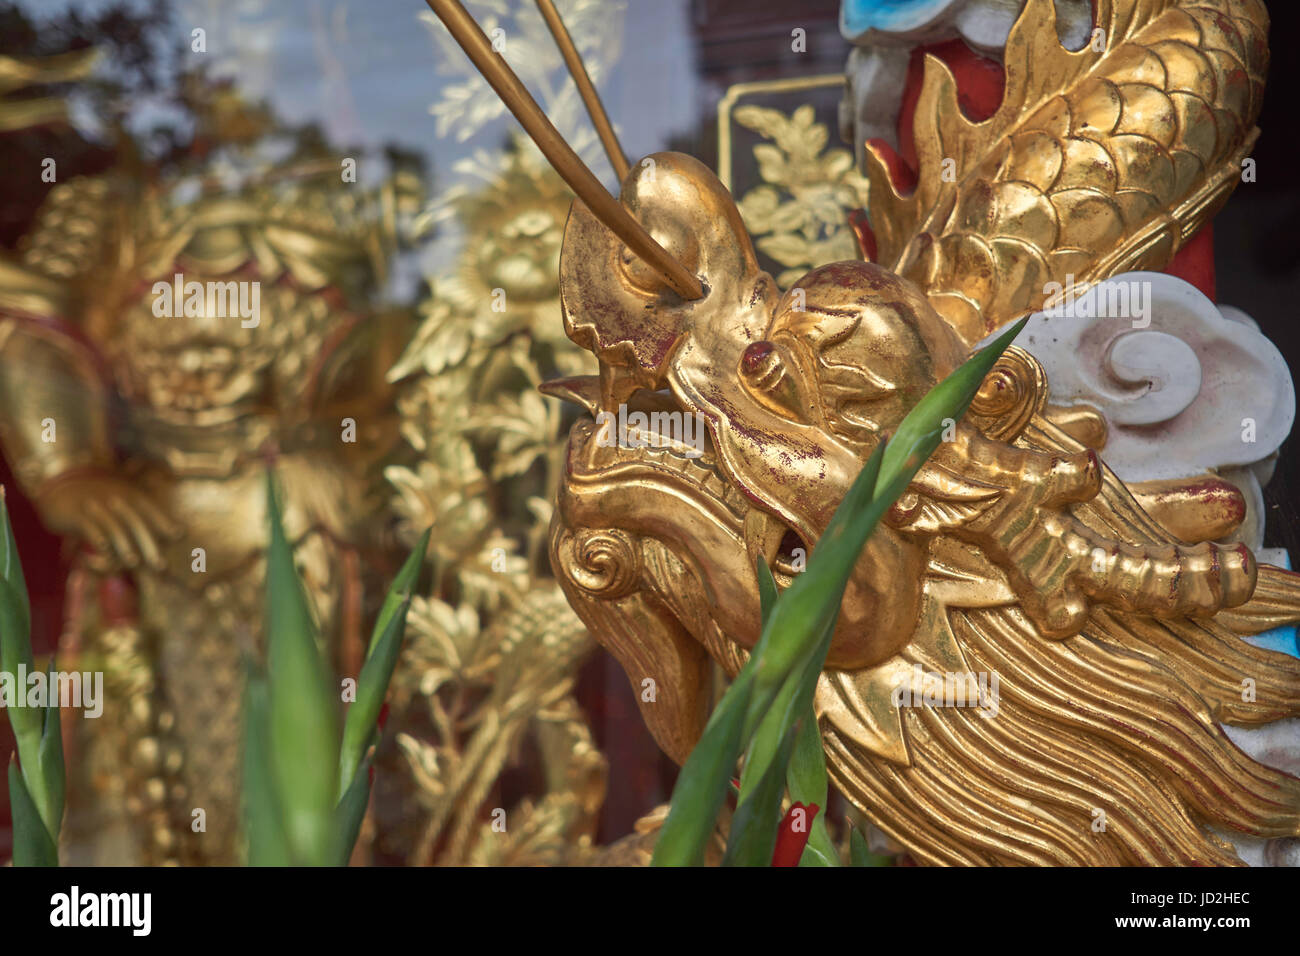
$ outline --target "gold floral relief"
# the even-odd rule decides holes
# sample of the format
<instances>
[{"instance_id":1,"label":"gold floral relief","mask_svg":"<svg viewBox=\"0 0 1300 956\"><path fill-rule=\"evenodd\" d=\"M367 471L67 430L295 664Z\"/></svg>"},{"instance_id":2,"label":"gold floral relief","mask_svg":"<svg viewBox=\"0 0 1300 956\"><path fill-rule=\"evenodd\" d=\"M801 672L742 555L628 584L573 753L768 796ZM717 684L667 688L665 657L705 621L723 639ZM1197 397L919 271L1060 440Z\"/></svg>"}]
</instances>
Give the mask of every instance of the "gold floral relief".
<instances>
[{"instance_id":1,"label":"gold floral relief","mask_svg":"<svg viewBox=\"0 0 1300 956\"><path fill-rule=\"evenodd\" d=\"M833 146L828 122L819 121L816 106L804 101L789 111L748 101L759 98L762 102L805 99L809 90L842 85L843 77L838 75L793 81L781 80L738 84L727 92L719 109L720 177L734 191L743 188L736 203L759 252L783 268L775 275L779 285L785 289L811 268L861 256L855 234L850 225L850 213L867 206L868 182L856 167L851 150ZM763 140L751 149L751 157L734 157L735 127L753 132Z\"/></svg>"},{"instance_id":2,"label":"gold floral relief","mask_svg":"<svg viewBox=\"0 0 1300 956\"><path fill-rule=\"evenodd\" d=\"M403 537L411 544L431 524L432 589L415 600L392 698L398 731L388 765L395 770L392 799L378 803L379 847L416 864L531 865L595 860L595 825L604 797L607 766L572 692L578 667L595 648L585 627L568 606L546 563L546 536L562 465L566 423L560 405L537 392L547 378L594 373L596 361L564 336L560 315L558 271L561 242L573 195L527 139L514 134L499 153L477 150L455 170L463 179L434 199L419 220L422 227L458 233L457 251L449 265L429 277L419 328L388 376L400 387L398 407L409 460L386 468ZM547 113L585 149L595 144L580 122L581 105L537 11L524 7L514 19L507 57L543 92ZM462 81L447 87L433 109L441 134L468 140L502 112L499 100L468 64ZM565 21L595 77L618 57L608 18L620 19L622 6L579 2L566 9ZM502 778L518 777L524 763L532 776L518 792L503 789ZM488 30L502 22L494 9L482 20ZM452 43L436 22L430 24L440 45Z\"/></svg>"}]
</instances>

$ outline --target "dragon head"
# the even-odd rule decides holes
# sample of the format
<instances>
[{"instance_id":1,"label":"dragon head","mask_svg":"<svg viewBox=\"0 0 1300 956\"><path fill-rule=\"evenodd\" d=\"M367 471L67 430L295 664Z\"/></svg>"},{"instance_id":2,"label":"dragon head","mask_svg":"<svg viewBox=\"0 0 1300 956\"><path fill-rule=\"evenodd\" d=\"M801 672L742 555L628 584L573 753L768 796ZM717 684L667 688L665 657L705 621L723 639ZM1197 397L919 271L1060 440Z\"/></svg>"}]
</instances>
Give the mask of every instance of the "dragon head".
<instances>
[{"instance_id":1,"label":"dragon head","mask_svg":"<svg viewBox=\"0 0 1300 956\"><path fill-rule=\"evenodd\" d=\"M1237 640L1221 621L1250 630L1258 570L1248 549L1178 541L1149 518L1099 458L1053 421L1042 367L1015 347L996 364L975 401L868 542L851 576L816 699L832 778L873 821L927 862L1228 861L1232 852L1201 829L1205 822L1267 835L1296 834L1300 781L1251 762L1228 742L1218 722L1259 723L1293 713L1300 704L1300 666ZM874 264L848 261L814 269L783 294L757 265L751 243L729 194L706 167L689 157L663 152L643 160L623 184L622 203L704 285L704 297L689 302L664 289L580 201L572 207L560 260L565 331L600 360L600 376L550 383L547 392L578 402L591 414L573 426L551 536L551 560L570 602L598 640L619 659L638 694L646 722L665 751L682 762L702 730L709 704L710 658L734 676L761 632L755 560L763 555L783 586L797 573L865 459L921 396L966 358L969 349L914 284ZM900 687L922 698L933 675L998 674L1002 698L996 719L957 707L898 707ZM1114 816L1110 839L1091 828L1098 807ZM1269 588L1296 587L1268 568Z\"/></svg>"}]
</instances>

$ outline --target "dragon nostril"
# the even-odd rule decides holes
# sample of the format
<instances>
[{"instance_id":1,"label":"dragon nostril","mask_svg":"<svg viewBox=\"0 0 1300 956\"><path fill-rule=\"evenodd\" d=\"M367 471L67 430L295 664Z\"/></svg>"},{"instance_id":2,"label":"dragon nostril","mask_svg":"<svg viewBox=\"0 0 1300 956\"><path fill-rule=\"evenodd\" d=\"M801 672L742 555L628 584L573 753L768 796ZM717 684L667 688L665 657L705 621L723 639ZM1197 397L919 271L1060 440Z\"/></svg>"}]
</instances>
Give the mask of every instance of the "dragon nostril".
<instances>
[{"instance_id":1,"label":"dragon nostril","mask_svg":"<svg viewBox=\"0 0 1300 956\"><path fill-rule=\"evenodd\" d=\"M741 366L742 373L750 377L756 377L766 368L766 363L775 350L771 342L763 341L750 343L742 355Z\"/></svg>"}]
</instances>

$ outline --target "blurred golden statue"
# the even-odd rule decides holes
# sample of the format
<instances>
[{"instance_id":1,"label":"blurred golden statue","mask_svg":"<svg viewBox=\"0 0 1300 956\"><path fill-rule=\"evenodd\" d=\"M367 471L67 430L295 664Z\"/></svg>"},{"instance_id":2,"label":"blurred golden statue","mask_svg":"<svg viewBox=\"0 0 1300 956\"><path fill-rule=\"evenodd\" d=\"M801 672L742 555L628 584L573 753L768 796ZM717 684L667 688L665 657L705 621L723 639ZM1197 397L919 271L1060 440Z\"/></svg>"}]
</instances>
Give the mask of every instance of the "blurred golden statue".
<instances>
[{"instance_id":1,"label":"blurred golden statue","mask_svg":"<svg viewBox=\"0 0 1300 956\"><path fill-rule=\"evenodd\" d=\"M399 176L376 192L362 192L338 156L297 156L268 176L260 165L227 155L223 168L202 164L195 175L153 184L127 160L110 174L55 185L16 255L0 261L0 441L16 475L46 525L77 549L60 660L80 653L82 669L103 669L110 702L100 720L80 720L75 728L65 850L69 861L101 863L236 862L239 856L238 742L243 662L259 648L267 522L264 472L270 467L283 489L286 526L338 670L354 674L366 601L362 554L385 547L381 468L397 441L396 413L385 375L410 333L409 318L376 304L399 209L409 208L414 185ZM265 131L255 111L228 110L232 94L217 94L202 117L215 124L241 116L240 140Z\"/></svg>"}]
</instances>

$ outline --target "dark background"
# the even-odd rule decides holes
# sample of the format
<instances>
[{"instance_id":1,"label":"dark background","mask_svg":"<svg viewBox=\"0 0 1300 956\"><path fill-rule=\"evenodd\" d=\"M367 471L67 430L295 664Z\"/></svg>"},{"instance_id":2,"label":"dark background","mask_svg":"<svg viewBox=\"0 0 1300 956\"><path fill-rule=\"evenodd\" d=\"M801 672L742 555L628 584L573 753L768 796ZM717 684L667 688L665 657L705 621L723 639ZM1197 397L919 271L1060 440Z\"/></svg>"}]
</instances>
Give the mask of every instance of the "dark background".
<instances>
[{"instance_id":1,"label":"dark background","mask_svg":"<svg viewBox=\"0 0 1300 956\"><path fill-rule=\"evenodd\" d=\"M1214 221L1218 301L1239 307L1252 316L1281 352L1295 375L1300 366L1300 233L1300 67L1292 44L1300 25L1297 4L1289 0L1265 0L1271 17L1270 41L1272 61L1262 114L1258 123L1262 131L1256 150L1258 182L1241 184ZM1294 560L1300 557L1300 510L1296 509L1300 486L1300 459L1295 434L1283 445L1275 476L1264 492L1269 514L1266 530L1266 546L1289 548Z\"/></svg>"}]
</instances>

